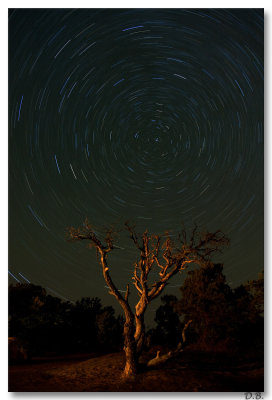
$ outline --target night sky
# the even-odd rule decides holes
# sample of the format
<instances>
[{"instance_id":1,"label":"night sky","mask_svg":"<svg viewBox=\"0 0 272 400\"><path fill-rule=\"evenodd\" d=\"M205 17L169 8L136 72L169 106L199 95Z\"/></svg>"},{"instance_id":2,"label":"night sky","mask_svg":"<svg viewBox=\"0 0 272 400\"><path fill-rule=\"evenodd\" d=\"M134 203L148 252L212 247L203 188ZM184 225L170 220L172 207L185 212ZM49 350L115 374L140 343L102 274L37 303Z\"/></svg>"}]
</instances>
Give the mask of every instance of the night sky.
<instances>
[{"instance_id":1,"label":"night sky","mask_svg":"<svg viewBox=\"0 0 272 400\"><path fill-rule=\"evenodd\" d=\"M18 9L9 11L9 282L30 282L44 286L50 294L74 301L86 296L102 298L103 303L115 305L115 300L108 293L94 252L86 248L86 243L68 243L65 233L68 226L81 226L86 216L95 227L97 234L102 234L103 227L112 223L122 225L127 219L134 222L140 233L146 228L157 234L169 230L173 235L181 229L181 224L190 229L195 222L203 229L213 230L220 229L231 239L230 247L216 260L224 262L224 271L230 285L234 287L246 280L256 278L263 265L263 9ZM121 232L120 249L110 254L109 263L112 267L112 277L120 290L125 290L137 252ZM167 291L177 295L183 278L180 274L169 285Z\"/></svg>"}]
</instances>

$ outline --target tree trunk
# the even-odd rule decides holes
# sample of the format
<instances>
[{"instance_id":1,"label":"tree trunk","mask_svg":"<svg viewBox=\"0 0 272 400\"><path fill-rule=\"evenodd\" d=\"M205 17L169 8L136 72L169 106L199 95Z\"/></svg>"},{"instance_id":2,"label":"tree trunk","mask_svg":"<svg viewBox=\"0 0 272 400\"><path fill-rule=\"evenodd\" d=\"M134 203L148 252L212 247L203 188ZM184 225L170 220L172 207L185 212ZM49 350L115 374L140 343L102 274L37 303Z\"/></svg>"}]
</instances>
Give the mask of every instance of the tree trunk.
<instances>
[{"instance_id":1,"label":"tree trunk","mask_svg":"<svg viewBox=\"0 0 272 400\"><path fill-rule=\"evenodd\" d=\"M124 370L122 374L122 377L126 378L133 377L137 374L138 366L137 357L133 348L131 345L126 347L125 348L126 361Z\"/></svg>"},{"instance_id":2,"label":"tree trunk","mask_svg":"<svg viewBox=\"0 0 272 400\"><path fill-rule=\"evenodd\" d=\"M124 326L124 348L126 359L125 367L121 377L126 378L133 377L136 375L138 368L138 359L136 349L136 343L134 337L134 326L133 321L131 318L127 318L125 323Z\"/></svg>"},{"instance_id":3,"label":"tree trunk","mask_svg":"<svg viewBox=\"0 0 272 400\"><path fill-rule=\"evenodd\" d=\"M141 353L144 345L145 339L145 331L144 316L143 314L139 316L136 315L135 318L136 327L135 328L135 333L134 337L136 342L136 350L138 355Z\"/></svg>"}]
</instances>

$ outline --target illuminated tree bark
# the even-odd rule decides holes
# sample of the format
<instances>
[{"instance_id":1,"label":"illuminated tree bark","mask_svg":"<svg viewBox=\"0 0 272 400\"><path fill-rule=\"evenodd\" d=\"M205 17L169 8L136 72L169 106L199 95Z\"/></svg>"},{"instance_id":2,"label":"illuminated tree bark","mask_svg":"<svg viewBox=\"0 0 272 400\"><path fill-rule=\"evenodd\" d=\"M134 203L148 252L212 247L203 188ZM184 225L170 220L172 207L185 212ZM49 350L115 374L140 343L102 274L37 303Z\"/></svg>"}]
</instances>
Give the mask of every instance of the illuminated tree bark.
<instances>
[{"instance_id":1,"label":"illuminated tree bark","mask_svg":"<svg viewBox=\"0 0 272 400\"><path fill-rule=\"evenodd\" d=\"M73 228L69 228L69 238L73 240L87 240L90 247L95 247L99 256L103 274L106 283L109 288L109 293L115 297L123 309L125 317L124 332L124 348L126 360L123 376L128 377L133 376L137 373L138 369L139 358L142 352L145 341L145 331L144 316L149 303L161 294L170 278L171 278L179 272L186 270L191 263L201 264L209 261L210 257L214 252L219 251L222 246L228 244L228 240L222 232L218 230L214 233L208 233L200 234L195 227L189 240L184 230L179 234L177 246L171 239L168 233L163 236L153 235L145 231L139 239L133 227L126 223L125 228L128 232L131 239L140 253L140 257L134 266L132 279L139 296L139 300L135 306L135 310L133 313L128 300L130 290L129 283L124 297L111 279L107 259L109 253L119 247L114 245L114 232L111 230L107 231L103 243L86 220L82 228L77 229ZM148 283L148 276L151 270L158 270L158 278L153 284ZM177 351L171 352L163 356L156 355L156 363L166 360L179 351L180 347Z\"/></svg>"}]
</instances>

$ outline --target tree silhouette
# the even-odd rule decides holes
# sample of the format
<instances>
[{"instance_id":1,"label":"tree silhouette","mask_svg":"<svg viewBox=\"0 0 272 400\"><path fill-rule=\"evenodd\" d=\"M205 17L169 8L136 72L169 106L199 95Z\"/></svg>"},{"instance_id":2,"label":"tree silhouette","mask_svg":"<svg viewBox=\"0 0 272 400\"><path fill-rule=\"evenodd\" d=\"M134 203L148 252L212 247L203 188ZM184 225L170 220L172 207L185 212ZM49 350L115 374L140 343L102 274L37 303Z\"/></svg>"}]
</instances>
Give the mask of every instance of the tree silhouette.
<instances>
[{"instance_id":1,"label":"tree silhouette","mask_svg":"<svg viewBox=\"0 0 272 400\"><path fill-rule=\"evenodd\" d=\"M154 320L157 324L155 328L151 329L148 333L150 337L150 343L157 345L165 345L169 347L174 347L178 345L182 338L182 325L179 319L177 312L175 312L174 307L178 300L175 296L171 295L164 295L161 299L163 305L160 305L156 312Z\"/></svg>"},{"instance_id":2,"label":"tree silhouette","mask_svg":"<svg viewBox=\"0 0 272 400\"><path fill-rule=\"evenodd\" d=\"M102 312L98 314L96 318L97 332L97 343L99 347L104 351L113 350L111 349L119 350L121 349L122 329L124 321L122 317L115 318L115 312L113 307L109 306L103 308Z\"/></svg>"},{"instance_id":3,"label":"tree silhouette","mask_svg":"<svg viewBox=\"0 0 272 400\"><path fill-rule=\"evenodd\" d=\"M233 289L229 286L223 273L223 264L218 264L208 263L201 268L189 272L181 288L181 298L175 305L175 309L179 314L185 323L191 320L188 337L189 341L202 350L215 350L230 351L234 352L254 348L262 343L263 327L263 274L260 274L258 280L250 281Z\"/></svg>"},{"instance_id":4,"label":"tree silhouette","mask_svg":"<svg viewBox=\"0 0 272 400\"><path fill-rule=\"evenodd\" d=\"M264 314L264 270L258 274L258 279L256 280L251 280L246 283L245 286L247 290L252 296L252 302L251 302L253 307L258 314L263 316Z\"/></svg>"},{"instance_id":5,"label":"tree silhouette","mask_svg":"<svg viewBox=\"0 0 272 400\"><path fill-rule=\"evenodd\" d=\"M139 238L134 228L127 221L124 226L141 257L135 262L132 274L132 279L139 296L139 300L135 306L134 313L129 303L130 287L128 283L125 295L120 292L110 276L110 268L108 262L108 254L119 247L114 244L116 240L116 233L112 229L107 231L102 241L86 219L82 227L78 228L71 227L68 231L68 235L71 240L85 240L89 242L89 246L96 248L97 254L100 259L103 275L106 283L109 288L109 293L115 297L123 309L125 316L125 320L123 333L124 337L124 348L126 361L123 373L123 377L133 376L137 373L139 361L139 357L142 352L145 340L145 329L144 316L149 303L160 295L171 278L178 273L187 269L190 264L200 264L207 263L212 255L221 249L223 245L228 244L228 240L224 234L219 230L213 233L208 232L204 233L199 233L196 226L188 239L185 229L178 236L176 243L172 240L167 232L162 236L151 234L146 230ZM158 273L157 278L151 285L148 281L150 271L156 269Z\"/></svg>"},{"instance_id":6,"label":"tree silhouette","mask_svg":"<svg viewBox=\"0 0 272 400\"><path fill-rule=\"evenodd\" d=\"M9 336L18 339L23 345L29 357L34 356L40 356L48 353L63 354L83 352L111 351L120 350L122 343L122 337L123 319L119 316L116 317L113 307L103 307L100 299L85 297L75 303L64 301L59 298L46 294L46 290L42 287L31 284L18 284L15 286L9 285Z\"/></svg>"},{"instance_id":7,"label":"tree silhouette","mask_svg":"<svg viewBox=\"0 0 272 400\"><path fill-rule=\"evenodd\" d=\"M211 349L215 347L219 341L226 341L232 336L231 331L236 328L233 318L233 311L235 308L233 304L233 297L232 290L226 282L226 278L223 274L223 264L218 264L208 263L198 270L189 271L187 276L181 288L182 298L176 303L175 310L182 316L185 323L190 320L192 320L190 327L190 341L196 342L201 349Z\"/></svg>"},{"instance_id":8,"label":"tree silhouette","mask_svg":"<svg viewBox=\"0 0 272 400\"><path fill-rule=\"evenodd\" d=\"M238 331L239 342L242 347L251 348L255 351L260 350L262 351L264 342L264 273L263 271L258 274L258 280L251 280L234 289L234 298L236 306L236 323ZM249 331L251 335L247 335Z\"/></svg>"}]
</instances>

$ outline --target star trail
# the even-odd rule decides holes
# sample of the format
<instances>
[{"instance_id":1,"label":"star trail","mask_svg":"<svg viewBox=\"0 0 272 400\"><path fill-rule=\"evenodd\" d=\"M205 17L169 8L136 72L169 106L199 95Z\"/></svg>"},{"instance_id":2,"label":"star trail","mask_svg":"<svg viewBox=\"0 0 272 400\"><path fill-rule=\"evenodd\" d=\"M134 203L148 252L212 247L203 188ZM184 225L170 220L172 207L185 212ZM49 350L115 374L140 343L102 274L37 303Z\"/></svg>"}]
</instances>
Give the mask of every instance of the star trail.
<instances>
[{"instance_id":1,"label":"star trail","mask_svg":"<svg viewBox=\"0 0 272 400\"><path fill-rule=\"evenodd\" d=\"M157 234L169 230L174 236L183 224L190 229L196 221L199 226L211 230L222 229L231 240L231 244L221 257L227 278L236 284L254 278L263 267L263 37L263 9L11 9L9 13L9 278L12 283L29 281L50 288L51 292L73 301L85 296L97 296L111 302L94 254L83 246L66 242L65 231L67 227L81 225L86 216L98 230L112 223L122 224L126 220L134 221L139 232L146 228ZM124 291L130 268L135 260L132 244L125 240L119 242L122 248L112 255L112 276ZM171 284L177 294L181 277L177 277Z\"/></svg>"}]
</instances>

